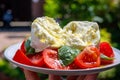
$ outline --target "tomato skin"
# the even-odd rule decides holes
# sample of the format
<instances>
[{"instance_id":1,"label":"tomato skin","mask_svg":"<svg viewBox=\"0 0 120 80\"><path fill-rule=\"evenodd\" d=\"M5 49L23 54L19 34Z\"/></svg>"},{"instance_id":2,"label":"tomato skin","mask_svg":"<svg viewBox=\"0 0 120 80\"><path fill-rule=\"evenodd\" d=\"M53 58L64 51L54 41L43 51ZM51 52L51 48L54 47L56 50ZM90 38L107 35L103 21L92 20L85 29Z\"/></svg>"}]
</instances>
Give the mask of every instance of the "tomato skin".
<instances>
[{"instance_id":1,"label":"tomato skin","mask_svg":"<svg viewBox=\"0 0 120 80\"><path fill-rule=\"evenodd\" d=\"M54 69L63 69L63 68L58 59L58 54L56 50L49 49L45 49L43 52L43 58L45 63L47 67Z\"/></svg>"},{"instance_id":2,"label":"tomato skin","mask_svg":"<svg viewBox=\"0 0 120 80\"><path fill-rule=\"evenodd\" d=\"M16 52L15 56L13 57L13 61L14 60L20 63L28 65L34 65L32 63L29 59L24 53L22 50L18 49Z\"/></svg>"},{"instance_id":3,"label":"tomato skin","mask_svg":"<svg viewBox=\"0 0 120 80\"><path fill-rule=\"evenodd\" d=\"M101 65L105 65L110 64L114 62L114 60L109 60L101 59Z\"/></svg>"},{"instance_id":4,"label":"tomato skin","mask_svg":"<svg viewBox=\"0 0 120 80\"><path fill-rule=\"evenodd\" d=\"M115 56L113 51L112 48L108 42L101 42L99 45L99 49L101 53L109 57L114 57Z\"/></svg>"},{"instance_id":5,"label":"tomato skin","mask_svg":"<svg viewBox=\"0 0 120 80\"><path fill-rule=\"evenodd\" d=\"M79 53L75 60L76 65L80 67L78 68L91 68L100 66L100 53L98 49L94 46L90 46L86 47L81 53Z\"/></svg>"},{"instance_id":6,"label":"tomato skin","mask_svg":"<svg viewBox=\"0 0 120 80\"><path fill-rule=\"evenodd\" d=\"M40 66L44 65L43 56L42 58L42 53L38 53L26 56L22 50L20 49L19 48L16 52L14 58L13 56L13 60L15 60L17 62L28 65L33 66L37 66L42 67Z\"/></svg>"},{"instance_id":7,"label":"tomato skin","mask_svg":"<svg viewBox=\"0 0 120 80\"><path fill-rule=\"evenodd\" d=\"M23 52L24 53L26 53L25 46L25 40L24 40L21 45L20 48Z\"/></svg>"},{"instance_id":8,"label":"tomato skin","mask_svg":"<svg viewBox=\"0 0 120 80\"><path fill-rule=\"evenodd\" d=\"M114 56L115 56L112 48L108 42L101 42L99 45L99 49L100 53L105 55L106 56L110 58L114 58ZM106 60L102 58L101 59L101 64L110 64L114 62L114 60Z\"/></svg>"},{"instance_id":9,"label":"tomato skin","mask_svg":"<svg viewBox=\"0 0 120 80\"><path fill-rule=\"evenodd\" d=\"M27 56L33 64L35 66L36 66L40 67L44 65L44 62L43 57L41 52L35 54L31 54Z\"/></svg>"},{"instance_id":10,"label":"tomato skin","mask_svg":"<svg viewBox=\"0 0 120 80\"><path fill-rule=\"evenodd\" d=\"M75 63L75 61L73 62L69 65L64 67L65 70L75 69L79 69L79 68Z\"/></svg>"}]
</instances>

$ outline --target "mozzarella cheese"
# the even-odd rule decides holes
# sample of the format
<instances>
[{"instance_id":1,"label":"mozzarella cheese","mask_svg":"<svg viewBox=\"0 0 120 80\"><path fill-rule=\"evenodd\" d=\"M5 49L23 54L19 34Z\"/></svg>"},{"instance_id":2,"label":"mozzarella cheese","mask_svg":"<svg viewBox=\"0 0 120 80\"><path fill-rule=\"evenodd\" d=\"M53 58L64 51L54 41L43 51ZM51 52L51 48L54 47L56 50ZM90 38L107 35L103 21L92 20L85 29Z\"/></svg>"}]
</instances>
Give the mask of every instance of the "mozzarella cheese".
<instances>
[{"instance_id":1,"label":"mozzarella cheese","mask_svg":"<svg viewBox=\"0 0 120 80\"><path fill-rule=\"evenodd\" d=\"M53 47L58 48L64 45L66 45L74 47L81 49L82 49L87 46L90 45L96 45L98 44L100 40L100 36L99 27L97 23L96 22L80 21L73 21L69 23L62 29L59 25L53 18L47 17L40 17L36 19L35 19L32 24L31 33L31 45L34 49L35 47L36 52L42 51L44 49L48 47Z\"/></svg>"},{"instance_id":2,"label":"mozzarella cheese","mask_svg":"<svg viewBox=\"0 0 120 80\"><path fill-rule=\"evenodd\" d=\"M73 21L69 23L64 27L63 31L64 30L66 34L66 39L65 37L66 41L66 45L75 47L81 49L82 49L87 46L90 45L98 45L100 40L100 36L99 27L97 23L95 22L81 21Z\"/></svg>"},{"instance_id":3,"label":"mozzarella cheese","mask_svg":"<svg viewBox=\"0 0 120 80\"><path fill-rule=\"evenodd\" d=\"M54 19L47 17L40 17L42 18L38 18L33 21L31 31L31 45L34 49L35 47L36 52L38 52L46 48L47 47L61 47L59 46L64 45L64 40L61 39L62 35L60 34L62 34L62 30L59 25Z\"/></svg>"}]
</instances>

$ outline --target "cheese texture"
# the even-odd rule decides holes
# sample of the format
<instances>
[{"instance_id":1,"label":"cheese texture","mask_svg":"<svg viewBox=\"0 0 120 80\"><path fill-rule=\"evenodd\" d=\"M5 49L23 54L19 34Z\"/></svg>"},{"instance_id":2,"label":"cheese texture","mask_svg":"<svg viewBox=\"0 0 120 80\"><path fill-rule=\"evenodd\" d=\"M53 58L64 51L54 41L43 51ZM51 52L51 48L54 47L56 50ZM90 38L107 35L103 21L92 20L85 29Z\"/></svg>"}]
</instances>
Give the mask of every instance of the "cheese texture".
<instances>
[{"instance_id":1,"label":"cheese texture","mask_svg":"<svg viewBox=\"0 0 120 80\"><path fill-rule=\"evenodd\" d=\"M58 48L64 45L66 45L80 49L84 49L83 48L89 45L98 45L98 44L100 40L100 36L99 27L97 23L96 22L80 21L73 21L69 23L62 29L59 25L53 18L48 17L44 16L46 17L40 17L34 20L32 24L31 31L31 46L36 49L34 50L37 52L41 51L46 48L49 47L51 47Z\"/></svg>"}]
</instances>

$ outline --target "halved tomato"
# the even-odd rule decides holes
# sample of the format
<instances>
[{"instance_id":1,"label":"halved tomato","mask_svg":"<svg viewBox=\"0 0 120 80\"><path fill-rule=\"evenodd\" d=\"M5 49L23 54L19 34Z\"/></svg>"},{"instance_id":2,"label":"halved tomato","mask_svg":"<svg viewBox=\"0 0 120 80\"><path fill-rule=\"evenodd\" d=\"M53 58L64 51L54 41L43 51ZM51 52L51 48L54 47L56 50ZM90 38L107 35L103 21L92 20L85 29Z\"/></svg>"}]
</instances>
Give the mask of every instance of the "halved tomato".
<instances>
[{"instance_id":1,"label":"halved tomato","mask_svg":"<svg viewBox=\"0 0 120 80\"><path fill-rule=\"evenodd\" d=\"M45 49L43 52L43 56L45 64L50 68L55 69L62 69L63 68L58 59L58 52L55 50L49 49Z\"/></svg>"},{"instance_id":2,"label":"halved tomato","mask_svg":"<svg viewBox=\"0 0 120 80\"><path fill-rule=\"evenodd\" d=\"M28 57L35 66L38 66L40 67L45 64L44 63L43 57L41 52L37 53L28 55Z\"/></svg>"},{"instance_id":3,"label":"halved tomato","mask_svg":"<svg viewBox=\"0 0 120 80\"><path fill-rule=\"evenodd\" d=\"M23 52L22 50L18 49L17 52L16 51L14 58L13 56L13 60L14 60L20 63L32 66L37 66L42 67L40 66L44 65L44 61L42 55L42 53L31 54L26 56Z\"/></svg>"},{"instance_id":4,"label":"halved tomato","mask_svg":"<svg viewBox=\"0 0 120 80\"><path fill-rule=\"evenodd\" d=\"M81 68L91 68L100 66L100 53L98 49L94 46L90 46L86 47L81 53L79 53L75 60L76 65Z\"/></svg>"},{"instance_id":5,"label":"halved tomato","mask_svg":"<svg viewBox=\"0 0 120 80\"><path fill-rule=\"evenodd\" d=\"M24 53L22 50L18 49L16 52L14 58L13 56L13 60L14 60L20 63L28 65L33 65L33 64L29 59Z\"/></svg>"},{"instance_id":6,"label":"halved tomato","mask_svg":"<svg viewBox=\"0 0 120 80\"><path fill-rule=\"evenodd\" d=\"M108 64L113 63L114 59L114 55L115 57L113 50L111 46L108 42L101 42L99 45L99 50L102 56L101 57L101 64Z\"/></svg>"},{"instance_id":7,"label":"halved tomato","mask_svg":"<svg viewBox=\"0 0 120 80\"><path fill-rule=\"evenodd\" d=\"M109 57L114 57L114 53L111 46L108 42L101 42L99 45L100 52L105 55Z\"/></svg>"}]
</instances>

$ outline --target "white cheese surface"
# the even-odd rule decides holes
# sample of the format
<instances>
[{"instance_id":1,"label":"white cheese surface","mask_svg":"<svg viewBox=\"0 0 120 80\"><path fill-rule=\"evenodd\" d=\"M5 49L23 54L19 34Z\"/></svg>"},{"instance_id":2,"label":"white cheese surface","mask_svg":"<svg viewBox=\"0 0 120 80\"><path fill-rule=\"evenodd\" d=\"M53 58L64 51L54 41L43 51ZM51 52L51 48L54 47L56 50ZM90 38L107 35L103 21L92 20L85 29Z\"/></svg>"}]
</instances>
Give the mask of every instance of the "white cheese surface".
<instances>
[{"instance_id":1,"label":"white cheese surface","mask_svg":"<svg viewBox=\"0 0 120 80\"><path fill-rule=\"evenodd\" d=\"M82 49L87 46L90 45L96 45L98 44L100 40L100 36L99 27L97 23L96 22L80 21L73 21L67 24L63 29L61 28L60 27L58 23L52 18L48 17L40 17L36 19L35 19L32 24L31 31L31 45L34 49L35 47L36 52L42 51L44 49L48 47L53 47L57 48L62 46L65 45L66 45L78 48L78 49Z\"/></svg>"}]
</instances>

